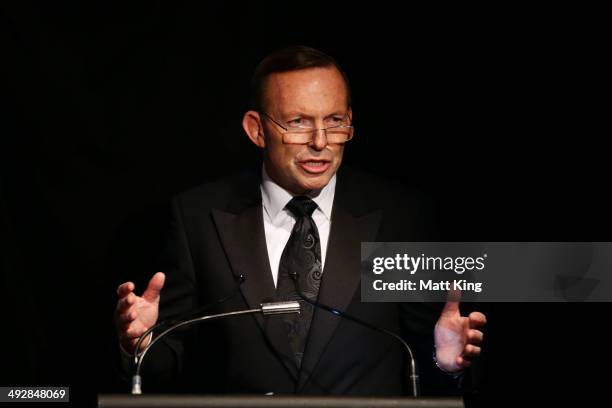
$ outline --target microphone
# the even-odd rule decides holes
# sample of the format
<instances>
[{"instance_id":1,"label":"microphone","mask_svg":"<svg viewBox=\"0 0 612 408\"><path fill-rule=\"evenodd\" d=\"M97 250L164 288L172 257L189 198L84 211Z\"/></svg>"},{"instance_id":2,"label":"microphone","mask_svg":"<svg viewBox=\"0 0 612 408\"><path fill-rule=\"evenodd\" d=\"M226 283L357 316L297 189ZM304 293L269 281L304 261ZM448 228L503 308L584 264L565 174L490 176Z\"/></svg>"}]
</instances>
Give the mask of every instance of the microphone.
<instances>
[{"instance_id":1,"label":"microphone","mask_svg":"<svg viewBox=\"0 0 612 408\"><path fill-rule=\"evenodd\" d=\"M335 315L346 319L368 328L388 335L399 341L407 352L410 362L410 370L408 376L410 380L412 393L413 397L420 397L420 390L419 377L416 360L410 347L402 337L391 331L371 324L356 317L350 315L345 312L310 299L305 296L300 289L299 282L299 277L297 272L292 271L289 274L295 283L296 291L301 298L308 303L316 307L324 310Z\"/></svg>"},{"instance_id":2,"label":"microphone","mask_svg":"<svg viewBox=\"0 0 612 408\"><path fill-rule=\"evenodd\" d=\"M140 374L140 369L145 357L152 346L158 342L162 338L173 331L179 328L192 325L198 323L232 317L251 314L261 313L265 316L283 314L296 313L300 313L300 304L296 301L290 301L286 302L281 302L261 303L260 308L221 313L213 315L202 316L183 321L176 323L167 329L160 333L160 335L154 338L138 357L136 355L135 368L135 372L132 378L132 389L131 394L138 395L142 394L141 386L142 382Z\"/></svg>"}]
</instances>

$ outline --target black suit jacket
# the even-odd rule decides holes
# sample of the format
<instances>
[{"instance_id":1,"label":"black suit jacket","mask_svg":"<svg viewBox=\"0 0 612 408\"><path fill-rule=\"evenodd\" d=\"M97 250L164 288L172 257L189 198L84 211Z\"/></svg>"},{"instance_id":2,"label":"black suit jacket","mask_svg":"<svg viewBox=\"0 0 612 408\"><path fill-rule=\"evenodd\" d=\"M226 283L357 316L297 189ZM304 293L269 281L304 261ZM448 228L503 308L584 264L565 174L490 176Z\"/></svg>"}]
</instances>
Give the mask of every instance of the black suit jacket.
<instances>
[{"instance_id":1,"label":"black suit jacket","mask_svg":"<svg viewBox=\"0 0 612 408\"><path fill-rule=\"evenodd\" d=\"M152 349L143 368L143 387L146 391L176 389L178 383L191 392L238 393L381 395L398 395L408 392L405 377L405 355L396 339L317 309L314 314L301 370L297 368L283 325L278 317L244 316L203 324L162 341ZM160 319L171 319L235 293L231 298L213 307L209 314L258 307L262 301L274 299L275 291L265 243L259 171L206 184L179 195L173 200L167 246L162 255L158 270L166 271L167 281L161 294ZM435 238L430 216L431 205L419 195L361 172L342 167L338 174L326 260L319 295L320 302L345 311L365 321L401 334L416 349L427 393L429 382L436 385L443 376L432 367L433 328L440 310L434 305L414 304L362 303L360 299L360 241L421 241ZM236 280L241 274L247 278L236 292ZM431 393L442 394L443 389L433 388Z\"/></svg>"}]
</instances>

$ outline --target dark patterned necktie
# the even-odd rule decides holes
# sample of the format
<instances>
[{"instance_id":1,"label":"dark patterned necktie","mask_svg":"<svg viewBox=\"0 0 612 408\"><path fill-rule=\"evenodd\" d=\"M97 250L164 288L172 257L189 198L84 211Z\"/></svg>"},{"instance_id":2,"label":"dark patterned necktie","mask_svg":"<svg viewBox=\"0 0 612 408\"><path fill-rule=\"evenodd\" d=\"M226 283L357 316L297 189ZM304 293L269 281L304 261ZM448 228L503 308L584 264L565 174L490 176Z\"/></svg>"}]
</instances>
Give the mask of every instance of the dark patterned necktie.
<instances>
[{"instance_id":1,"label":"dark patterned necktie","mask_svg":"<svg viewBox=\"0 0 612 408\"><path fill-rule=\"evenodd\" d=\"M287 329L291 346L295 354L297 365L300 367L313 313L313 306L302 300L296 291L295 283L290 275L291 271L298 274L300 291L309 299L316 300L318 295L322 271L320 242L317 227L311 215L318 205L308 197L296 196L286 206L296 220L290 237L284 249L280 260L278 281L276 294L279 301L296 300L300 302L302 309L299 315L284 315L283 320Z\"/></svg>"}]
</instances>

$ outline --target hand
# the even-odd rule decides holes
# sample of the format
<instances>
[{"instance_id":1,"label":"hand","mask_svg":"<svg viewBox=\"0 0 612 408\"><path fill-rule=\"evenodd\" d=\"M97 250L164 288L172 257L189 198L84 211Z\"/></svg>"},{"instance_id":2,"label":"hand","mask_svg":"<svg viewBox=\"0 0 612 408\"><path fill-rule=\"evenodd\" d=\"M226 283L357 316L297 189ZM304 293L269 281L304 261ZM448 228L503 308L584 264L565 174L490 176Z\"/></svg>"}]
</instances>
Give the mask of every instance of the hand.
<instances>
[{"instance_id":1,"label":"hand","mask_svg":"<svg viewBox=\"0 0 612 408\"><path fill-rule=\"evenodd\" d=\"M160 292L163 287L165 280L165 275L161 272L157 272L150 280L147 287L142 296L138 296L134 293L135 285L133 282L125 282L118 287L117 292L119 298L115 313L115 322L120 343L124 350L130 353L134 352L138 339L147 329L151 327L157 322L160 297ZM140 347L142 348L149 344L149 339L144 339Z\"/></svg>"},{"instance_id":2,"label":"hand","mask_svg":"<svg viewBox=\"0 0 612 408\"><path fill-rule=\"evenodd\" d=\"M483 332L478 329L486 324L486 318L484 314L479 312L473 312L467 317L461 316L459 308L459 302L460 292L450 293L449 298L437 322L434 330L434 334L436 349L436 359L439 367L446 372L458 372L470 366L472 359L480 355L481 350L480 345L483 339Z\"/></svg>"}]
</instances>

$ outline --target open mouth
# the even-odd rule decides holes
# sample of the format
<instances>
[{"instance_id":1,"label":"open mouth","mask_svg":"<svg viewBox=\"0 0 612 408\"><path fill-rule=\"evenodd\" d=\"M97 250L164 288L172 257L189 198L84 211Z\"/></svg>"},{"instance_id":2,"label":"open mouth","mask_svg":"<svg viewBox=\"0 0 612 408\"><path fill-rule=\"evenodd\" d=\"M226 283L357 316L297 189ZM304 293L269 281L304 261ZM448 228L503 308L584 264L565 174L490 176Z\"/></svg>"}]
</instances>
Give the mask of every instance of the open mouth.
<instances>
[{"instance_id":1,"label":"open mouth","mask_svg":"<svg viewBox=\"0 0 612 408\"><path fill-rule=\"evenodd\" d=\"M330 165L330 161L324 160L310 160L304 161L299 162L299 166L306 172L312 174L319 174L324 172L328 169Z\"/></svg>"}]
</instances>

